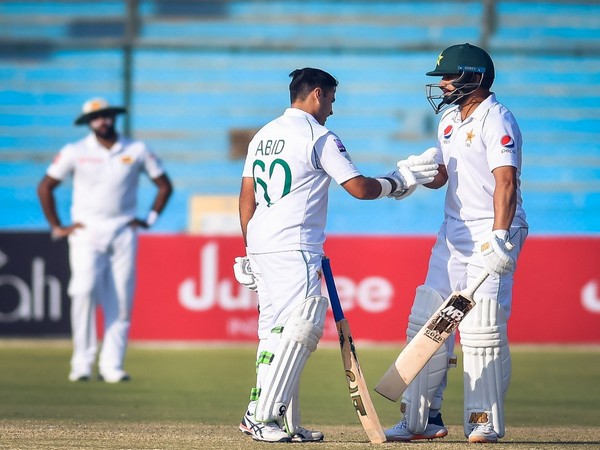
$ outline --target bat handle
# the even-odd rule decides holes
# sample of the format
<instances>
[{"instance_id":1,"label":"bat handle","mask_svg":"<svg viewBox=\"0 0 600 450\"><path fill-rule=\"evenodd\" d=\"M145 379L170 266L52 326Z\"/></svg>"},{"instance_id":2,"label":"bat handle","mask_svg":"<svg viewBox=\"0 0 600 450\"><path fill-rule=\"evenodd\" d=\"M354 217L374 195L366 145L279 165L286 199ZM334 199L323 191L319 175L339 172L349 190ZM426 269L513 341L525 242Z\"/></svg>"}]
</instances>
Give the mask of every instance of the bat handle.
<instances>
[{"instance_id":1,"label":"bat handle","mask_svg":"<svg viewBox=\"0 0 600 450\"><path fill-rule=\"evenodd\" d=\"M344 315L338 295L336 287L332 272L329 258L323 256L322 261L322 267L323 273L325 280L335 321L338 322L344 319Z\"/></svg>"},{"instance_id":2,"label":"bat handle","mask_svg":"<svg viewBox=\"0 0 600 450\"><path fill-rule=\"evenodd\" d=\"M469 298L472 298L475 292L487 278L489 274L487 271L483 270L475 280L468 286L467 287L465 291L465 296Z\"/></svg>"},{"instance_id":3,"label":"bat handle","mask_svg":"<svg viewBox=\"0 0 600 450\"><path fill-rule=\"evenodd\" d=\"M465 291L465 294L470 298L472 298L475 292L487 278L490 274L484 270L480 274L473 282ZM507 241L505 244L506 248L509 252L514 248L514 244Z\"/></svg>"}]
</instances>

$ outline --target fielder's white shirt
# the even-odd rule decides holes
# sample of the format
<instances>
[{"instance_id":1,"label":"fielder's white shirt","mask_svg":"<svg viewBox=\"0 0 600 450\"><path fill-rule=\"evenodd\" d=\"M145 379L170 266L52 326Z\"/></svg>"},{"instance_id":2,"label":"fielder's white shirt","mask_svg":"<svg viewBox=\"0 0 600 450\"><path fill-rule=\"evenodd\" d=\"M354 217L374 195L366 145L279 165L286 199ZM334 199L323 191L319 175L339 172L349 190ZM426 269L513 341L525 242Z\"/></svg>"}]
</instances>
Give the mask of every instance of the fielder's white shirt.
<instances>
[{"instance_id":1,"label":"fielder's white shirt","mask_svg":"<svg viewBox=\"0 0 600 450\"><path fill-rule=\"evenodd\" d=\"M340 139L317 121L312 115L295 108L288 108L283 115L264 126L250 142L242 176L254 178L256 210L248 225L247 236L247 252L252 253L264 253L293 250L306 250L322 254L325 235L329 186L332 178L339 184L360 175Z\"/></svg>"},{"instance_id":2,"label":"fielder's white shirt","mask_svg":"<svg viewBox=\"0 0 600 450\"><path fill-rule=\"evenodd\" d=\"M462 221L494 219L493 197L495 182L492 172L495 168L503 166L514 166L517 170L517 205L513 226L527 226L525 213L523 209L520 185L520 178L522 162L522 136L518 125L512 113L497 101L493 93L482 102L466 120L462 121L458 105L444 112L438 127L438 147L442 150L436 154L437 163L445 165L448 173L448 187L446 191L445 208L445 215Z\"/></svg>"},{"instance_id":3,"label":"fielder's white shirt","mask_svg":"<svg viewBox=\"0 0 600 450\"><path fill-rule=\"evenodd\" d=\"M48 169L46 174L57 180L64 180L69 174L73 174L73 188L71 214L72 221L87 224L98 222L109 222L117 226L127 223L135 217L136 213L137 194L139 175L144 172L152 179L161 176L164 172L159 160L142 142L120 137L111 149L107 149L99 143L94 134L92 133L83 139L63 147Z\"/></svg>"}]
</instances>

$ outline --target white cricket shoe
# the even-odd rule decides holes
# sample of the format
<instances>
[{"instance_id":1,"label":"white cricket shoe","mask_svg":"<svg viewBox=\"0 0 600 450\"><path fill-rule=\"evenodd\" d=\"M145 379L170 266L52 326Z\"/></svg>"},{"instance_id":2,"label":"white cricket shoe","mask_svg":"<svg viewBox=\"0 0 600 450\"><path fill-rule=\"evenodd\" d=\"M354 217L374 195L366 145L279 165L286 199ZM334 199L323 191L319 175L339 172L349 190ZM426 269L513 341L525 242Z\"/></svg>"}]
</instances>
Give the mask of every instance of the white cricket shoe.
<instances>
[{"instance_id":1,"label":"white cricket shoe","mask_svg":"<svg viewBox=\"0 0 600 450\"><path fill-rule=\"evenodd\" d=\"M476 425L471 432L468 437L468 443L498 443L498 435L492 428L491 424L485 424L483 425Z\"/></svg>"},{"instance_id":2,"label":"white cricket shoe","mask_svg":"<svg viewBox=\"0 0 600 450\"><path fill-rule=\"evenodd\" d=\"M444 425L441 417L441 412L434 418L429 418L428 423L422 434L413 434L408 428L408 422L405 418L395 426L385 430L385 434L387 441L393 441L406 442L416 440L430 440L444 437L448 434L448 430Z\"/></svg>"},{"instance_id":3,"label":"white cricket shoe","mask_svg":"<svg viewBox=\"0 0 600 450\"><path fill-rule=\"evenodd\" d=\"M106 372L99 374L99 379L107 383L117 383L129 381L131 379L128 373L122 370L113 370L115 371Z\"/></svg>"},{"instance_id":4,"label":"white cricket shoe","mask_svg":"<svg viewBox=\"0 0 600 450\"><path fill-rule=\"evenodd\" d=\"M316 442L324 440L324 435L322 432L314 430L309 430L305 428L300 426L298 429L297 433L292 436L291 439L292 442Z\"/></svg>"},{"instance_id":5,"label":"white cricket shoe","mask_svg":"<svg viewBox=\"0 0 600 450\"><path fill-rule=\"evenodd\" d=\"M254 421L253 413L252 415L248 410L242 419L242 420L239 426L239 430L246 434L251 435L255 441L272 442L291 442L292 439L285 430L282 429L276 421L265 423Z\"/></svg>"},{"instance_id":6,"label":"white cricket shoe","mask_svg":"<svg viewBox=\"0 0 600 450\"><path fill-rule=\"evenodd\" d=\"M71 371L68 377L69 381L73 382L88 381L92 378L90 373L83 373Z\"/></svg>"}]
</instances>

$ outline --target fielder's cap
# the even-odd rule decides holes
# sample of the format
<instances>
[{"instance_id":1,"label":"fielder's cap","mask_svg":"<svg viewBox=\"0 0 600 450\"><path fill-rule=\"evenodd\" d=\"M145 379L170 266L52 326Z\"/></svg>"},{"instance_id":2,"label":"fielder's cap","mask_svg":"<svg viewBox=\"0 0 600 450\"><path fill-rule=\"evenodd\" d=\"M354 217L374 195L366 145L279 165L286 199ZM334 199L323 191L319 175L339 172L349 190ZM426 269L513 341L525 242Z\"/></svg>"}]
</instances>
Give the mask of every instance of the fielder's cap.
<instances>
[{"instance_id":1,"label":"fielder's cap","mask_svg":"<svg viewBox=\"0 0 600 450\"><path fill-rule=\"evenodd\" d=\"M75 125L81 125L89 123L93 119L102 115L115 115L127 112L125 107L123 107L110 105L104 98L94 98L85 102L82 107L82 114L74 121Z\"/></svg>"},{"instance_id":2,"label":"fielder's cap","mask_svg":"<svg viewBox=\"0 0 600 450\"><path fill-rule=\"evenodd\" d=\"M469 72L484 73L487 80L493 80L495 76L494 64L489 54L484 50L468 43L451 46L442 51L438 57L435 69L426 73L429 76L442 76L446 75L459 74L463 72Z\"/></svg>"}]
</instances>

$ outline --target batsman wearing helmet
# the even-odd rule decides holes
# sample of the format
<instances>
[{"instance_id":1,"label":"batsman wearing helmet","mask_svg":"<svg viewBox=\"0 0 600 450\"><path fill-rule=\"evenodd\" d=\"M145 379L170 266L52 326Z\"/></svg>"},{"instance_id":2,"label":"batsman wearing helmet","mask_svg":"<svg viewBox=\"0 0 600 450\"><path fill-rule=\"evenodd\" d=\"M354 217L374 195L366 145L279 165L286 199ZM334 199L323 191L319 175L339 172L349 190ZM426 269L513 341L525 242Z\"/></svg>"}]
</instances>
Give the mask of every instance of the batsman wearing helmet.
<instances>
[{"instance_id":1,"label":"batsman wearing helmet","mask_svg":"<svg viewBox=\"0 0 600 450\"><path fill-rule=\"evenodd\" d=\"M426 187L434 189L447 185L444 210L445 217L433 248L425 281L417 290L409 318L407 337L409 342L453 290L463 289L484 270L491 274L475 293L476 306L464 319L459 327L463 356L464 392L464 433L470 443L494 443L505 434L504 415L504 402L511 376L511 359L508 346L507 323L511 310L513 279L516 262L529 230L522 204L520 181L522 158L522 137L514 116L501 104L490 90L495 78L494 64L488 53L479 47L466 43L448 47L438 56L435 69L425 75L442 77L440 83L427 85L427 97L436 114L442 112L438 128L435 160L439 165L439 172ZM448 339L430 360L404 393L401 406L403 420L385 432L389 441L405 441L440 438L448 435L440 414L448 369L454 364L454 339ZM413 156L397 164L411 166Z\"/></svg>"},{"instance_id":2,"label":"batsman wearing helmet","mask_svg":"<svg viewBox=\"0 0 600 450\"><path fill-rule=\"evenodd\" d=\"M328 199L328 189L332 179L338 183L351 195L360 199L376 199L385 197L404 198L413 192L418 184L432 181L437 173L436 166L432 159L419 170L398 169L384 177L374 178L362 176L353 163L340 138L325 127L326 120L332 114L338 82L331 74L315 68L302 68L292 72L289 86L291 105L283 115L264 126L250 142L243 171L239 203L241 227L246 246L247 257L236 258L234 273L239 282L258 293L259 312L256 386L252 388L249 405L239 427L241 431L259 441L276 442L306 442L323 440L323 433L301 427L298 394L301 372L322 336L328 300L321 295L321 266Z\"/></svg>"}]
</instances>

